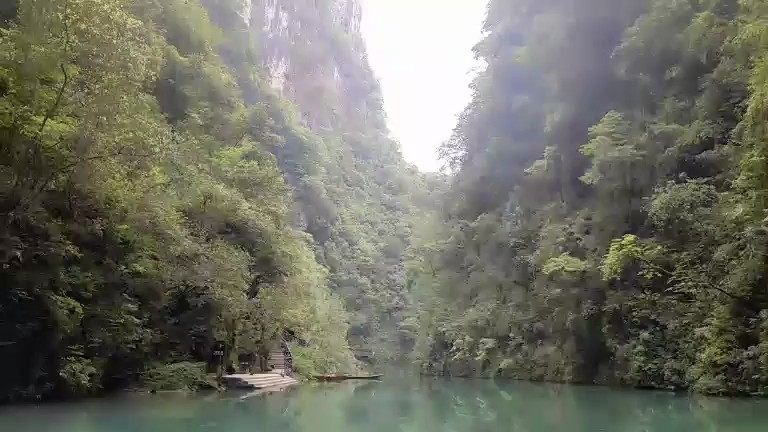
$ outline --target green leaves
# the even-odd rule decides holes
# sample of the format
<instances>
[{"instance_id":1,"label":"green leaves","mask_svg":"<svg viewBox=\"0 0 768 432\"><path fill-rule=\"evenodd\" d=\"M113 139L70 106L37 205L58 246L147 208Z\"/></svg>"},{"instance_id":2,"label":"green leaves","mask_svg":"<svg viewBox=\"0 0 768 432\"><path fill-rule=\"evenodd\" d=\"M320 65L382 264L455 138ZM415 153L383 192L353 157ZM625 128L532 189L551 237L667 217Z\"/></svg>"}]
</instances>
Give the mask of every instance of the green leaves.
<instances>
[{"instance_id":1,"label":"green leaves","mask_svg":"<svg viewBox=\"0 0 768 432\"><path fill-rule=\"evenodd\" d=\"M217 384L209 378L206 372L206 365L203 363L179 362L165 365L159 365L149 368L142 377L143 384L148 388L154 391L171 390L191 390L216 388Z\"/></svg>"},{"instance_id":2,"label":"green leaves","mask_svg":"<svg viewBox=\"0 0 768 432\"><path fill-rule=\"evenodd\" d=\"M99 378L98 371L94 366L92 361L86 358L77 356L68 356L61 359L63 364L60 369L59 373L59 377L66 382L72 394L79 395L86 395L91 394L100 389L97 379Z\"/></svg>"},{"instance_id":3,"label":"green leaves","mask_svg":"<svg viewBox=\"0 0 768 432\"><path fill-rule=\"evenodd\" d=\"M634 262L639 264L641 269L637 274L646 279L650 280L660 276L664 270L661 266L655 263L655 260L664 256L664 251L662 247L648 242L642 242L636 235L628 234L620 238L612 241L607 253L604 257L600 267L604 279L609 280L618 278L627 265Z\"/></svg>"},{"instance_id":4,"label":"green leaves","mask_svg":"<svg viewBox=\"0 0 768 432\"><path fill-rule=\"evenodd\" d=\"M587 263L584 261L569 255L565 254L548 259L542 268L542 272L547 275L553 276L554 275L571 275L579 277L579 275L587 270Z\"/></svg>"},{"instance_id":5,"label":"green leaves","mask_svg":"<svg viewBox=\"0 0 768 432\"><path fill-rule=\"evenodd\" d=\"M0 398L88 394L141 372L148 363L204 359L214 339L227 340L233 355L255 349L254 344L288 329L312 345L305 358L316 370L355 367L347 344L348 316L339 297L329 292L328 271L316 261L324 255L310 237L294 228L294 212L311 199L296 204L293 187L286 182L311 172L301 193L316 194L325 226L335 223L338 203L348 200L343 209L347 225L334 228L334 238L351 237L343 252L334 257L348 268L370 267L363 276L386 293L389 265L398 271L408 234L405 215L354 200L383 201L409 212L410 181L398 178L374 159L352 167L363 172L326 173L349 148L329 156L324 141L296 123L294 108L271 92L255 71L263 59L218 55L253 52L252 34L233 28L220 28L209 20L235 16L234 24L243 25L239 10L208 10L195 1L23 0L17 24L1 30L0 45L0 278L9 289L0 294L0 332L13 335L11 352L0 374ZM393 150L385 155L398 177L402 161L392 145L368 140L364 146ZM277 147L298 144L306 165L298 169ZM354 174L366 180L374 191L346 185L338 194L339 178ZM404 305L401 292L396 296L381 296L388 314ZM406 185L396 198L387 194L391 183ZM222 47L223 40L243 46ZM385 267L375 266L380 257L386 259ZM240 7L233 1L220 8Z\"/></svg>"},{"instance_id":6,"label":"green leaves","mask_svg":"<svg viewBox=\"0 0 768 432\"><path fill-rule=\"evenodd\" d=\"M766 373L756 372L764 363L767 296L760 282L766 266L764 239L768 204L766 102L767 84L765 5L758 1L717 0L700 2L657 0L643 2L555 3L490 1L485 38L475 49L488 65L474 83L475 94L442 151L455 175L447 197L445 223L457 229L443 229L414 269L428 309L421 318L426 331L419 348L426 370L481 374L498 367L503 375L518 378L587 381L669 389L688 388L711 394L766 394ZM467 358L487 358L475 340L493 339L497 347L489 366L468 363ZM486 320L464 320L485 311Z\"/></svg>"},{"instance_id":7,"label":"green leaves","mask_svg":"<svg viewBox=\"0 0 768 432\"><path fill-rule=\"evenodd\" d=\"M615 111L611 111L596 125L589 129L590 141L580 148L580 152L591 159L593 166L580 178L584 183L601 188L613 190L618 189L614 194L618 192L630 193L634 180L634 171L643 160L645 153L628 141L631 135L630 125L623 115Z\"/></svg>"}]
</instances>

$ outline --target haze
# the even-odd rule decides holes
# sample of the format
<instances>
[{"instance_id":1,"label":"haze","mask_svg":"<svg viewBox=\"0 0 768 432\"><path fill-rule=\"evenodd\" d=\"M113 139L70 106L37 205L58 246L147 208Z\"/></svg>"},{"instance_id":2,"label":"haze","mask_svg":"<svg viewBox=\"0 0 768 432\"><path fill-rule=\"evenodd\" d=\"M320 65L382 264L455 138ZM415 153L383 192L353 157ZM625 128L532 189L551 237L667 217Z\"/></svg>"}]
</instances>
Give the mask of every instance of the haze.
<instances>
[{"instance_id":1,"label":"haze","mask_svg":"<svg viewBox=\"0 0 768 432\"><path fill-rule=\"evenodd\" d=\"M389 125L393 138L399 141L406 159L424 171L437 171L440 166L437 156L437 149L442 141L449 138L456 121L456 117L470 100L471 93L468 87L480 63L474 59L471 49L480 40L487 0L363 0L363 16L362 31L368 47L370 62L381 83Z\"/></svg>"}]
</instances>

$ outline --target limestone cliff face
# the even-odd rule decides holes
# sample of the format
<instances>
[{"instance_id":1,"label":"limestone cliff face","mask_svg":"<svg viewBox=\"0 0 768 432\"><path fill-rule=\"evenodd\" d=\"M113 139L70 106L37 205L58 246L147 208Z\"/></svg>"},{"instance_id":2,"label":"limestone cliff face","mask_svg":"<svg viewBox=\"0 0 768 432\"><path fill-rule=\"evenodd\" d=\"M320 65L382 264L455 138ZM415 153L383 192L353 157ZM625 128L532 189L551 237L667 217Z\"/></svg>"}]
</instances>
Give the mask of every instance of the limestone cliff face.
<instances>
[{"instance_id":1,"label":"limestone cliff face","mask_svg":"<svg viewBox=\"0 0 768 432\"><path fill-rule=\"evenodd\" d=\"M409 304L403 255L409 243L412 216L416 213L411 194L421 190L419 173L403 160L396 143L388 138L379 86L369 65L360 29L362 13L360 0L241 0L240 16L246 24L249 39L255 43L260 71L273 91L292 103L308 133L302 128L299 136L283 133L284 142L272 150L287 182L294 189L294 226L310 234L315 242L318 261L328 269L328 282L333 291L342 297L351 316L348 339L352 346L363 351L373 349L395 353L408 346L410 336L400 331L399 325Z\"/></svg>"},{"instance_id":2,"label":"limestone cliff face","mask_svg":"<svg viewBox=\"0 0 768 432\"><path fill-rule=\"evenodd\" d=\"M262 65L272 87L282 95L296 104L305 123L314 130L337 129L344 123L366 123L367 111L379 109L381 104L378 87L368 64L364 45L360 32L362 8L359 0L245 0L243 16L261 50Z\"/></svg>"}]
</instances>

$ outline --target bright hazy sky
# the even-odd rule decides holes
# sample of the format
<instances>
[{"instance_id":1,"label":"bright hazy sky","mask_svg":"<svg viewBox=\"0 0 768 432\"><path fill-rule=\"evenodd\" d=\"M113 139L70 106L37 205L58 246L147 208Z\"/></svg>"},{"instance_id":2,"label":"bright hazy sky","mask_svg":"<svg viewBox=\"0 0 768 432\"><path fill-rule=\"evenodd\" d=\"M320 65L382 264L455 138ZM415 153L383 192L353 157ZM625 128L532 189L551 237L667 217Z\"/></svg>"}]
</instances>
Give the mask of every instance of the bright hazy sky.
<instances>
[{"instance_id":1,"label":"bright hazy sky","mask_svg":"<svg viewBox=\"0 0 768 432\"><path fill-rule=\"evenodd\" d=\"M367 46L371 65L382 86L384 102L392 137L400 142L404 157L424 171L436 171L440 166L436 153L440 143L449 138L458 116L470 99L471 93L468 87L478 63L474 60L471 48L480 40L487 0L362 0L363 8L362 30Z\"/></svg>"}]
</instances>

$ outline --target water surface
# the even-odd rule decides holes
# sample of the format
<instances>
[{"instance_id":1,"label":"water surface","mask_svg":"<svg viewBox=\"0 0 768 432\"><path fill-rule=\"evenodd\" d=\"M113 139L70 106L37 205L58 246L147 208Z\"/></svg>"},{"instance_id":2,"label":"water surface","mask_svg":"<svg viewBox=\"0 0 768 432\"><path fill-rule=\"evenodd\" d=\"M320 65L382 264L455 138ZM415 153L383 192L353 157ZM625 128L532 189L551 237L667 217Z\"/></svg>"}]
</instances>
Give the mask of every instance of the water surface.
<instances>
[{"instance_id":1,"label":"water surface","mask_svg":"<svg viewBox=\"0 0 768 432\"><path fill-rule=\"evenodd\" d=\"M245 393L230 393L186 396L177 394L128 396L73 403L7 407L0 408L0 431L29 432L296 432L476 432L490 431L523 432L573 431L586 432L613 431L704 432L714 431L735 432L768 431L768 400L693 398L656 392L501 381L429 379L415 377L386 379L381 382L351 382L335 384L307 384L282 393L241 398Z\"/></svg>"}]
</instances>

